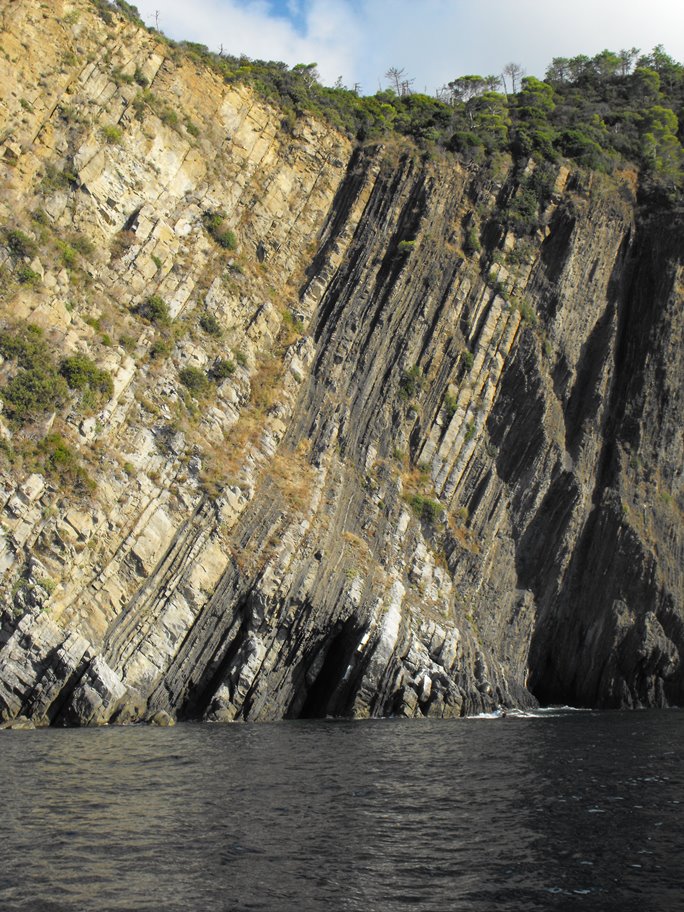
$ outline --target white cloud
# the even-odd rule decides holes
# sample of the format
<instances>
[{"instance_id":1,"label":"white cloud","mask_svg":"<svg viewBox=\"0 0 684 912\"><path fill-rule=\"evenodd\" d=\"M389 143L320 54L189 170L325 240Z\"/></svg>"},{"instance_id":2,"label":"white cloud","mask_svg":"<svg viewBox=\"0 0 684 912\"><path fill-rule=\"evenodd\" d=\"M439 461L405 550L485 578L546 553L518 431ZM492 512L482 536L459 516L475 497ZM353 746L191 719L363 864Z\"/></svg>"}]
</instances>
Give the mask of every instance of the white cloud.
<instances>
[{"instance_id":1,"label":"white cloud","mask_svg":"<svg viewBox=\"0 0 684 912\"><path fill-rule=\"evenodd\" d=\"M222 46L225 52L236 55L245 54L254 59L281 60L289 64L317 62L324 82L332 84L340 74L354 73L356 65L352 48L356 29L354 15L344 0L308 3L304 12L306 25L304 34L299 33L293 24L285 18L272 15L268 4L262 0L242 3L237 0L195 0L191 5L185 0L139 0L136 5L144 21L149 25L155 25L155 11L159 10L159 28L172 39L200 42L216 52Z\"/></svg>"},{"instance_id":2,"label":"white cloud","mask_svg":"<svg viewBox=\"0 0 684 912\"><path fill-rule=\"evenodd\" d=\"M390 66L403 67L415 80L414 89L432 91L460 74L498 72L508 60L519 62L530 73L541 76L553 56L593 55L606 47L613 49L636 46L646 51L661 43L676 59L684 60L684 35L680 0L576 0L570 5L552 0L489 0L488 4L471 0L288 0L280 6L296 15L299 29L281 13L278 17L266 0L173 0L138 0L137 6L148 25L154 23L154 10L159 10L160 28L172 38L198 41L217 51L222 44L227 53L245 54L253 58L283 60L289 64L317 61L324 82L331 85L340 74L349 86L358 81L367 94L387 83L383 75Z\"/></svg>"}]
</instances>

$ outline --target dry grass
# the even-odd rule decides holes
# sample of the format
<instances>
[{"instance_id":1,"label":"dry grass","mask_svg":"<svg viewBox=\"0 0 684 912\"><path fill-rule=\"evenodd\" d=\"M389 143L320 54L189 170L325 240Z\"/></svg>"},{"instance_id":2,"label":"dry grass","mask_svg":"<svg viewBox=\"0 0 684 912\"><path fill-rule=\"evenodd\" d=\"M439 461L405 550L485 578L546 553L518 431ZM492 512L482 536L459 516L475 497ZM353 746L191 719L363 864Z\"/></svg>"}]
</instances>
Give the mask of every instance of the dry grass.
<instances>
[{"instance_id":1,"label":"dry grass","mask_svg":"<svg viewBox=\"0 0 684 912\"><path fill-rule=\"evenodd\" d=\"M451 537L464 549L475 555L481 553L481 548L472 531L457 523L452 515L448 515L447 523Z\"/></svg>"},{"instance_id":2,"label":"dry grass","mask_svg":"<svg viewBox=\"0 0 684 912\"><path fill-rule=\"evenodd\" d=\"M240 476L250 444L254 444L258 438L263 427L263 422L258 422L254 414L244 414L231 430L228 438L223 444L203 445L202 461L203 467L200 477L203 488L209 497L217 497L227 485L240 484Z\"/></svg>"},{"instance_id":3,"label":"dry grass","mask_svg":"<svg viewBox=\"0 0 684 912\"><path fill-rule=\"evenodd\" d=\"M401 474L402 486L405 497L409 497L417 494L425 496L435 497L435 495L428 467L422 466L414 466L410 467Z\"/></svg>"},{"instance_id":4,"label":"dry grass","mask_svg":"<svg viewBox=\"0 0 684 912\"><path fill-rule=\"evenodd\" d=\"M368 568L368 563L372 560L373 556L370 545L363 538L352 532L346 531L342 534L342 538L355 558L357 564L361 566L364 570Z\"/></svg>"},{"instance_id":5,"label":"dry grass","mask_svg":"<svg viewBox=\"0 0 684 912\"><path fill-rule=\"evenodd\" d=\"M269 464L267 472L269 478L274 482L285 501L289 509L300 513L306 510L310 502L315 482L315 471L307 459L308 447L304 441L295 451L280 450Z\"/></svg>"},{"instance_id":6,"label":"dry grass","mask_svg":"<svg viewBox=\"0 0 684 912\"><path fill-rule=\"evenodd\" d=\"M271 409L277 400L278 388L282 380L283 366L281 359L273 355L267 355L258 362L256 369L250 378L252 394L246 411L254 413L265 412Z\"/></svg>"}]
</instances>

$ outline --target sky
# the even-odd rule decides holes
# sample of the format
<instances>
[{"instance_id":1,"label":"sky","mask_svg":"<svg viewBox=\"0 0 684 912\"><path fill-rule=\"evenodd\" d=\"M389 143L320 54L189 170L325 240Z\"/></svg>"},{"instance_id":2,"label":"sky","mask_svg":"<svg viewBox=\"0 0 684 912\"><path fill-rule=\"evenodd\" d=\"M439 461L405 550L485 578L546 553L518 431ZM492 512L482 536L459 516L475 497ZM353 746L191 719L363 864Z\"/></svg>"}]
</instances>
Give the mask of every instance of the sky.
<instances>
[{"instance_id":1,"label":"sky","mask_svg":"<svg viewBox=\"0 0 684 912\"><path fill-rule=\"evenodd\" d=\"M159 29L173 39L200 42L217 51L259 59L282 60L289 64L317 62L322 82L332 86L339 76L349 88L358 83L363 94L371 94L389 84L384 74L391 66L403 69L407 78L414 79L413 90L432 93L459 75L499 73L507 62L520 63L528 74L542 77L553 56L593 55L604 49L639 48L645 53L660 43L677 60L684 63L684 3L680 0L548 0L346 0L137 0L136 5L145 23L154 26L157 12Z\"/></svg>"}]
</instances>

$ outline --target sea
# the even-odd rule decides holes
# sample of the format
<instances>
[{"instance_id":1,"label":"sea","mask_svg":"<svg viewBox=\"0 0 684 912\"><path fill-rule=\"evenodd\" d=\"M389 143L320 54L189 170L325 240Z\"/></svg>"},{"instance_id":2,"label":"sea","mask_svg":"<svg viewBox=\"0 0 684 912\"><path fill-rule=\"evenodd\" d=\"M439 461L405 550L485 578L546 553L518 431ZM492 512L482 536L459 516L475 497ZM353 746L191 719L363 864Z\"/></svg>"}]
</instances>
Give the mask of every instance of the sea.
<instances>
[{"instance_id":1,"label":"sea","mask_svg":"<svg viewBox=\"0 0 684 912\"><path fill-rule=\"evenodd\" d=\"M482 912L546 910L669 912L684 909L684 710L616 712L561 709L454 720L291 721L271 724L180 724L170 729L142 726L0 732L0 911L11 912L232 912L251 910L274 912Z\"/></svg>"}]
</instances>

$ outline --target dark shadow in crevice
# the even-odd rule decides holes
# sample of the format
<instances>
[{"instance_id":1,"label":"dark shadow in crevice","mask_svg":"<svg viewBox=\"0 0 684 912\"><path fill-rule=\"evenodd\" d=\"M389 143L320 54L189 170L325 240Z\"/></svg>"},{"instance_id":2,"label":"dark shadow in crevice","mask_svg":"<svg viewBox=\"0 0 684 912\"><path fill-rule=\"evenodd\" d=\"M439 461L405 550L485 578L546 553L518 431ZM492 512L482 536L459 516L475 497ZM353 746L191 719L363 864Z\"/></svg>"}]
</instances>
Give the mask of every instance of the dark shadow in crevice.
<instances>
[{"instance_id":1,"label":"dark shadow in crevice","mask_svg":"<svg viewBox=\"0 0 684 912\"><path fill-rule=\"evenodd\" d=\"M348 715L361 672L361 664L354 662L363 631L353 617L344 622L338 622L333 631L331 636L316 652L307 664L311 667L323 658L320 670L309 688L300 710L296 710L296 699L292 707L293 713L290 717L312 719Z\"/></svg>"}]
</instances>

